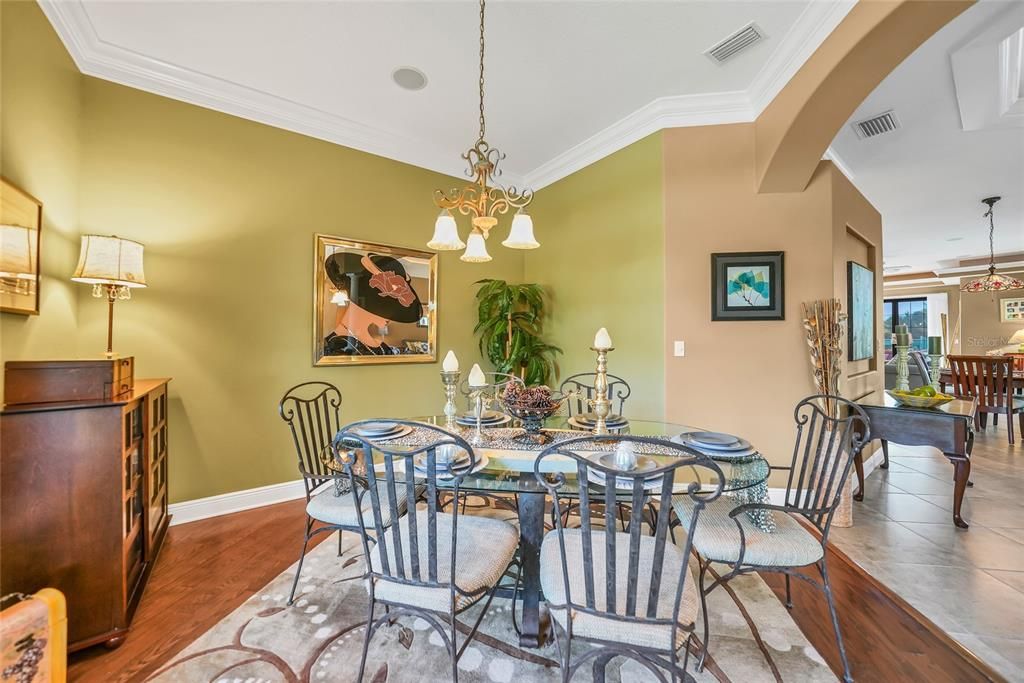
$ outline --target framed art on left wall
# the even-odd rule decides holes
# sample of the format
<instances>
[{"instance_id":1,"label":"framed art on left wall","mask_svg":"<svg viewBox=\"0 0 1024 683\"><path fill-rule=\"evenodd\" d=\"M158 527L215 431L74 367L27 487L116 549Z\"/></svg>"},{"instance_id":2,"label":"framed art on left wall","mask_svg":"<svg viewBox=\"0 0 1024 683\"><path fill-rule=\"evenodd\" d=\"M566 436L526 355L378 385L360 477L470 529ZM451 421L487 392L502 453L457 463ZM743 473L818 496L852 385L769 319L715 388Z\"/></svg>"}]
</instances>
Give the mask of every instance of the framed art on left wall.
<instances>
[{"instance_id":1,"label":"framed art on left wall","mask_svg":"<svg viewBox=\"0 0 1024 683\"><path fill-rule=\"evenodd\" d=\"M0 178L0 311L28 315L39 314L40 264L40 237L42 225L42 203L5 179Z\"/></svg>"},{"instance_id":2,"label":"framed art on left wall","mask_svg":"<svg viewBox=\"0 0 1024 683\"><path fill-rule=\"evenodd\" d=\"M438 257L436 253L317 234L314 238L313 349L314 366L366 364L435 362L436 358L437 309L436 302Z\"/></svg>"}]
</instances>

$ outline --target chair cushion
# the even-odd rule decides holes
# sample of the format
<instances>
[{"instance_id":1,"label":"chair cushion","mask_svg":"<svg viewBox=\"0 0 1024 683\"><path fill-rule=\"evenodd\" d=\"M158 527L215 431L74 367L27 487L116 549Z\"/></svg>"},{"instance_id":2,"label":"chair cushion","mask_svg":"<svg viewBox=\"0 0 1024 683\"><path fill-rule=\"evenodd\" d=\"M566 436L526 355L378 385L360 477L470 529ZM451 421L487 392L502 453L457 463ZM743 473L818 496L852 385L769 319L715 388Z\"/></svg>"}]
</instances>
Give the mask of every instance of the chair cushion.
<instances>
[{"instance_id":1,"label":"chair cushion","mask_svg":"<svg viewBox=\"0 0 1024 683\"><path fill-rule=\"evenodd\" d=\"M737 502L727 497L720 497L707 504L699 515L692 546L704 557L717 562L733 563L738 560L741 541L736 521L742 524L745 542L744 565L797 567L815 563L823 557L823 549L819 540L794 518L784 513L774 513L776 530L772 532L761 531L743 512L734 519L728 515L737 506ZM694 501L688 496L677 496L674 500L674 508L683 525L684 532L690 528Z\"/></svg>"},{"instance_id":2,"label":"chair cushion","mask_svg":"<svg viewBox=\"0 0 1024 683\"><path fill-rule=\"evenodd\" d=\"M578 611L572 614L574 636L641 646L675 650L684 643L689 632L677 628L676 643L671 643L671 626L643 622L650 592L655 540L652 536L641 536L639 552L636 617L625 621ZM564 529L571 598L575 604L586 604L585 571L593 571L596 609L604 610L606 606L606 577L605 532L601 530L592 531L593 563L585 564L581 529ZM564 628L566 624L566 609L557 609L553 606L566 604L565 582L563 577L558 532L552 531L545 536L541 550L541 584L553 616ZM686 558L681 549L670 542L666 542L656 614L658 619L671 619L678 590L678 583ZM629 560L629 534L618 532L616 536L615 552L616 614L625 615ZM699 605L697 589L691 572L687 566L678 617L680 625L690 627L695 621Z\"/></svg>"},{"instance_id":3,"label":"chair cushion","mask_svg":"<svg viewBox=\"0 0 1024 683\"><path fill-rule=\"evenodd\" d=\"M459 514L458 519L455 586L469 593L495 585L505 572L518 546L519 534L515 527L502 520L465 514ZM445 587L427 587L404 584L378 577L375 589L375 597L388 602L404 604L449 614L451 604L449 584L451 583L451 544L453 515L446 513L438 513L436 546L437 558L437 580ZM410 520L415 519L417 527L417 543L422 582L428 580L428 559L429 553L428 530L429 517L425 509L402 518L397 526L401 533L403 565L407 579L415 579L411 564ZM399 575L395 557L395 526L385 532L389 570L392 575ZM465 596L455 591L455 610L459 611L484 596L486 590L475 596ZM380 556L380 542L371 549L370 562L374 571L383 572Z\"/></svg>"},{"instance_id":4,"label":"chair cushion","mask_svg":"<svg viewBox=\"0 0 1024 683\"><path fill-rule=\"evenodd\" d=\"M307 504L306 512L312 518L320 522L359 529L359 521L356 515L352 493L348 491L336 496L334 486L328 486L325 490L313 496ZM381 506L381 520L384 527L391 525L389 496L386 485L377 484ZM362 498L363 521L367 530L372 532L375 524L372 509L372 499L368 491ZM403 486L396 486L397 508L400 515L404 515L407 507L406 490ZM423 491L423 486L417 486L415 492L418 497Z\"/></svg>"}]
</instances>

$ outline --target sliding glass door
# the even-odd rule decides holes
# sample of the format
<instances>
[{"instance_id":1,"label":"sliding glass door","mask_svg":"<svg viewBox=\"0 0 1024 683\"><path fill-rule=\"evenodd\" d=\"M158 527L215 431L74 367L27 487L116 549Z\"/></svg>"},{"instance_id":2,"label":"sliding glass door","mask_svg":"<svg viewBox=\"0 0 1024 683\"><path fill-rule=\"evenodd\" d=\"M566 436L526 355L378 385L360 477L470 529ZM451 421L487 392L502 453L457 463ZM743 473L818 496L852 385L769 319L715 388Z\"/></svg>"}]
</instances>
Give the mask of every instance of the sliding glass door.
<instances>
[{"instance_id":1,"label":"sliding glass door","mask_svg":"<svg viewBox=\"0 0 1024 683\"><path fill-rule=\"evenodd\" d=\"M928 314L927 299L924 297L914 298L885 299L883 305L883 325L885 337L886 359L890 359L895 354L892 345L892 336L895 324L906 324L912 337L912 349L927 350L928 325Z\"/></svg>"}]
</instances>

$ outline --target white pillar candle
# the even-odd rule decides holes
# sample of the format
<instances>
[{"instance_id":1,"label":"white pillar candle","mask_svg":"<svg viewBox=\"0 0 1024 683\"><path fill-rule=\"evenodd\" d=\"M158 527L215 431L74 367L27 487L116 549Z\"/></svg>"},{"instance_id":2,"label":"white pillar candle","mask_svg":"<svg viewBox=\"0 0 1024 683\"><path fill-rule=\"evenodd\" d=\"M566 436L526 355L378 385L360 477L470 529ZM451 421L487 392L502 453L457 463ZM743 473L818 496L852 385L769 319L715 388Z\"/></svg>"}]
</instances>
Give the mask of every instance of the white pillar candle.
<instances>
[{"instance_id":1,"label":"white pillar candle","mask_svg":"<svg viewBox=\"0 0 1024 683\"><path fill-rule=\"evenodd\" d=\"M612 348L612 341L605 327L601 327L596 333L593 345L595 349L607 350Z\"/></svg>"},{"instance_id":2,"label":"white pillar candle","mask_svg":"<svg viewBox=\"0 0 1024 683\"><path fill-rule=\"evenodd\" d=\"M485 375L478 364L474 364L470 372L468 380L469 386L477 388L487 386L487 380Z\"/></svg>"},{"instance_id":3,"label":"white pillar candle","mask_svg":"<svg viewBox=\"0 0 1024 683\"><path fill-rule=\"evenodd\" d=\"M455 355L453 350L449 350L443 361L442 369L446 372L457 372L459 369L459 363L457 358Z\"/></svg>"}]
</instances>

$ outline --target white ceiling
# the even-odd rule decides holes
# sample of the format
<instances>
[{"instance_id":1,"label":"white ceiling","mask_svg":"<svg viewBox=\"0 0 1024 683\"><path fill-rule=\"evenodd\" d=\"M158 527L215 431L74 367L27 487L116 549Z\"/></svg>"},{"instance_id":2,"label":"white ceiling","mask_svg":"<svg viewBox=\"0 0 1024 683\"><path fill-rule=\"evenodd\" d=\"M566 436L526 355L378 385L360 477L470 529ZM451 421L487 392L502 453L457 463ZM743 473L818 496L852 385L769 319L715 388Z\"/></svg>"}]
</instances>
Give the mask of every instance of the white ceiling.
<instances>
[{"instance_id":1,"label":"white ceiling","mask_svg":"<svg viewBox=\"0 0 1024 683\"><path fill-rule=\"evenodd\" d=\"M443 172L462 174L460 155L475 139L477 128L477 7L469 0L398 2L280 0L275 2L41 0L42 5L82 72ZM504 178L542 187L662 127L753 120L853 5L851 0L659 1L572 1L492 0L487 9L487 90L488 140L507 154ZM703 51L753 20L768 37L723 65L714 64ZM428 75L427 88L413 92L398 89L389 76L399 66L414 66Z\"/></svg>"},{"instance_id":2,"label":"white ceiling","mask_svg":"<svg viewBox=\"0 0 1024 683\"><path fill-rule=\"evenodd\" d=\"M860 141L849 124L840 131L830 149L834 157L883 216L886 266L909 266L905 272L948 269L963 259L988 255L988 228L981 199L995 194L1004 197L996 206L996 253L1024 252L1024 118L1013 110L1021 102L1001 102L1003 84L1008 87L1016 80L1019 95L1021 52L1011 55L1012 37L1024 26L1024 3L987 0L973 6L931 38L886 78L855 112L852 122L894 109L902 127L893 132Z\"/></svg>"}]
</instances>

